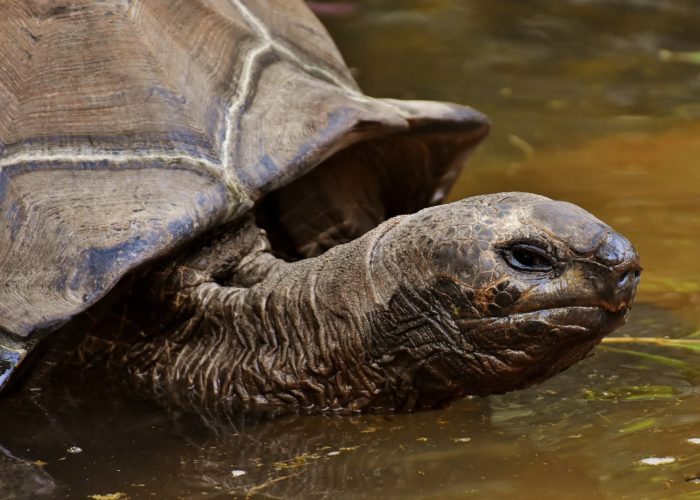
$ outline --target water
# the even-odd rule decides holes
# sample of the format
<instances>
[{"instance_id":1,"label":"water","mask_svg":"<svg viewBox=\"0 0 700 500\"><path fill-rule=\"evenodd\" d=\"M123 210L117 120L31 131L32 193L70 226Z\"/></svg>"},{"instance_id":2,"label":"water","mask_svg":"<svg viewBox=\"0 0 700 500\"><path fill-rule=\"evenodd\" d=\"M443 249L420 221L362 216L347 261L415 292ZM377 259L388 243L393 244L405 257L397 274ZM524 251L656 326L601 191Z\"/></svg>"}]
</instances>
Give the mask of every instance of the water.
<instances>
[{"instance_id":1,"label":"water","mask_svg":"<svg viewBox=\"0 0 700 500\"><path fill-rule=\"evenodd\" d=\"M460 401L448 409L407 415L285 418L267 422L242 421L212 430L186 417L165 415L159 408L110 393L79 388L53 394L36 391L3 401L0 435L0 497L46 492L58 497L83 498L89 495L138 498L226 498L251 496L255 498L691 498L700 494L700 352L678 348L633 344L606 344L592 357L539 387L504 396ZM700 55L700 8L692 0L498 0L369 0L351 4L355 12L325 19L363 88L371 95L439 99L470 103L489 114L495 123L492 137L473 159L451 195L453 199L478 193L511 190L532 191L580 204L629 236L641 253L645 272L631 321L619 334L635 337L700 338L700 168Z\"/></svg>"}]
</instances>

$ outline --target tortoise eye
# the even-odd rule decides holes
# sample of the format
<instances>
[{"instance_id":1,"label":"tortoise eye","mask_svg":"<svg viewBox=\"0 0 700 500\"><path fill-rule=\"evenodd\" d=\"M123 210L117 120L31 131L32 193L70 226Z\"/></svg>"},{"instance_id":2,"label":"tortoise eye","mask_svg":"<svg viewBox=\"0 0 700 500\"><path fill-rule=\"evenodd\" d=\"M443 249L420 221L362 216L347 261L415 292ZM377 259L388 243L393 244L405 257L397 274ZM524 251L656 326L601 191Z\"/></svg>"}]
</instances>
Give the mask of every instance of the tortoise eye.
<instances>
[{"instance_id":1,"label":"tortoise eye","mask_svg":"<svg viewBox=\"0 0 700 500\"><path fill-rule=\"evenodd\" d=\"M505 261L513 268L524 271L543 272L548 272L553 270L553 258L543 249L530 244L516 244L503 250L503 256Z\"/></svg>"}]
</instances>

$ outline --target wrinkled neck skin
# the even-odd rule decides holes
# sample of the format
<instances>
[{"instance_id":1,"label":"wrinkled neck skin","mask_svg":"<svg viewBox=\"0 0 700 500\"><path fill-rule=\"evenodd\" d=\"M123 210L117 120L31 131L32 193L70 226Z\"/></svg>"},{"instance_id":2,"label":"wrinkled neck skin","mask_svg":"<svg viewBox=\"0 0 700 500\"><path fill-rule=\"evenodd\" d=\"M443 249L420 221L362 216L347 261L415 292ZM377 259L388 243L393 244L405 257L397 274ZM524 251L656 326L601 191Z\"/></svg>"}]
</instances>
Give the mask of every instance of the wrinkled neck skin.
<instances>
[{"instance_id":1,"label":"wrinkled neck skin","mask_svg":"<svg viewBox=\"0 0 700 500\"><path fill-rule=\"evenodd\" d=\"M232 278L236 283L250 281L251 269L262 260L264 280L247 288L229 287L210 282L197 285L186 294L177 294L179 328L164 336L131 347L124 362L138 388L167 404L190 408L200 412L307 413L331 412L348 413L371 409L375 400L380 401L381 410L411 409L414 403L396 399L393 377L398 376L386 366L387 356L374 357L374 337L383 335L383 325L376 319L402 291L402 276L394 261L385 259L379 248L394 226L401 223L402 217L388 221L358 240L334 248L318 257L290 263L275 259L263 250L244 259L245 272Z\"/></svg>"}]
</instances>

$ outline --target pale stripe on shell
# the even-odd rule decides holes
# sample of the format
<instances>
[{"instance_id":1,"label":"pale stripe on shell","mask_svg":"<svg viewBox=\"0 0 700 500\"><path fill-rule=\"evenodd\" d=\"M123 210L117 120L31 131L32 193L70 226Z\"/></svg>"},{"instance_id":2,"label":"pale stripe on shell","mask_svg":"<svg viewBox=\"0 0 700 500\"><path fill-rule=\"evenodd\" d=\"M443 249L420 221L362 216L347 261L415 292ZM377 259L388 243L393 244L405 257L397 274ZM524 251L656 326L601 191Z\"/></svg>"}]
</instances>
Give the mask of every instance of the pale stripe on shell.
<instances>
[{"instance_id":1,"label":"pale stripe on shell","mask_svg":"<svg viewBox=\"0 0 700 500\"><path fill-rule=\"evenodd\" d=\"M305 71L321 75L330 82L338 87L338 91L359 102L367 102L371 100L343 82L330 72L317 66L311 66L286 47L278 42L260 19L255 16L240 0L229 0L261 41L247 54L236 91L224 115L223 125L225 129L224 140L214 160L181 153L169 153L157 150L134 153L122 152L118 153L103 151L96 147L52 147L38 150L27 145L27 150L0 157L0 170L18 164L36 163L49 164L64 164L97 163L106 162L114 165L144 162L182 163L200 167L206 172L224 177L224 181L229 189L240 194L236 181L232 163L231 146L234 134L235 116L241 112L254 89L255 70L259 59L268 52L273 51L298 65Z\"/></svg>"}]
</instances>

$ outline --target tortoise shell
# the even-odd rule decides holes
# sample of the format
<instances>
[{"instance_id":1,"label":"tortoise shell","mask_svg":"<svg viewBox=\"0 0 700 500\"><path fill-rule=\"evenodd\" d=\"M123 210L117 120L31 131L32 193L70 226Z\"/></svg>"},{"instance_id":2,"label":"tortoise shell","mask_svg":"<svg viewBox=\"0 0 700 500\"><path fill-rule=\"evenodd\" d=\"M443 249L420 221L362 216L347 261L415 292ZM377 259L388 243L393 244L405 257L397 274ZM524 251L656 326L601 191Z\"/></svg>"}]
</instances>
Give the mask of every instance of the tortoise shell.
<instances>
[{"instance_id":1,"label":"tortoise shell","mask_svg":"<svg viewBox=\"0 0 700 500\"><path fill-rule=\"evenodd\" d=\"M487 118L470 108L451 104L369 98L361 93L329 35L301 0L5 0L0 18L0 352L0 388L11 370L41 337L96 303L130 271L172 251L189 240L249 210L259 198L308 172L338 151L361 142L405 135L449 137L449 153L420 188L432 202L438 202L462 163L453 160L469 150L487 133Z\"/></svg>"}]
</instances>

